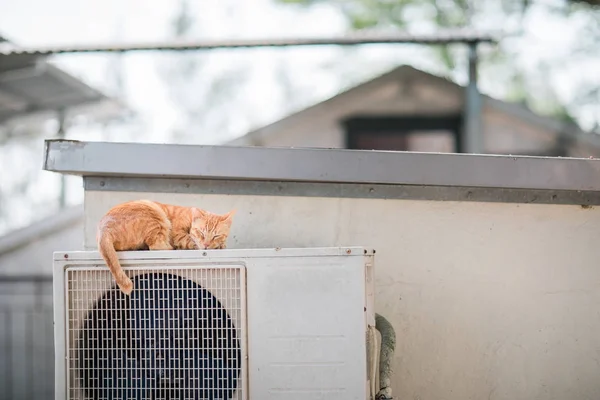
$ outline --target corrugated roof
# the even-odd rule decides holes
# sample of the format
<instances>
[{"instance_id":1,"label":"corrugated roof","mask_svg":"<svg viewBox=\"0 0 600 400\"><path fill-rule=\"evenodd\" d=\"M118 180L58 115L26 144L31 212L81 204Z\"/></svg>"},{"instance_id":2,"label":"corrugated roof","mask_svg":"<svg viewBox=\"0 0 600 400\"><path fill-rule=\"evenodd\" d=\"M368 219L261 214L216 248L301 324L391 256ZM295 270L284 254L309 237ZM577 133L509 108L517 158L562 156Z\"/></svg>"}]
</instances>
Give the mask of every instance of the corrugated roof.
<instances>
[{"instance_id":1,"label":"corrugated roof","mask_svg":"<svg viewBox=\"0 0 600 400\"><path fill-rule=\"evenodd\" d=\"M8 56L0 56L0 122L18 115L50 110L60 110L82 105L84 103L96 102L108 99L103 94L56 67L45 62L28 63L17 68L3 69L2 64L3 58Z\"/></svg>"},{"instance_id":2,"label":"corrugated roof","mask_svg":"<svg viewBox=\"0 0 600 400\"><path fill-rule=\"evenodd\" d=\"M73 109L93 104L104 103L112 99L68 73L46 61L46 57L39 55L11 53L17 47L0 39L0 49L4 48L4 51L0 51L0 124L10 119L44 112L61 110L68 112ZM119 104L119 108L124 108Z\"/></svg>"}]
</instances>

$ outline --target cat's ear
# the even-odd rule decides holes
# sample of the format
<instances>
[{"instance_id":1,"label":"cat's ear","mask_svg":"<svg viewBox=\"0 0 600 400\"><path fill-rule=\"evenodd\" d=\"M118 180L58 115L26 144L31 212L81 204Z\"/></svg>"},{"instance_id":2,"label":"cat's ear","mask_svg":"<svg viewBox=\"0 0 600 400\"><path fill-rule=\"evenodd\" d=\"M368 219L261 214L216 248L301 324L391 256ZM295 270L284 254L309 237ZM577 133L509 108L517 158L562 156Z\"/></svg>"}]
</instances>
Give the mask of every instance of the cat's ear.
<instances>
[{"instance_id":1,"label":"cat's ear","mask_svg":"<svg viewBox=\"0 0 600 400\"><path fill-rule=\"evenodd\" d=\"M227 222L231 222L232 218L235 214L237 210L234 209L229 212L223 215L222 216L222 221Z\"/></svg>"},{"instance_id":2,"label":"cat's ear","mask_svg":"<svg viewBox=\"0 0 600 400\"><path fill-rule=\"evenodd\" d=\"M207 214L204 210L194 207L192 207L192 219L201 219L205 218Z\"/></svg>"}]
</instances>

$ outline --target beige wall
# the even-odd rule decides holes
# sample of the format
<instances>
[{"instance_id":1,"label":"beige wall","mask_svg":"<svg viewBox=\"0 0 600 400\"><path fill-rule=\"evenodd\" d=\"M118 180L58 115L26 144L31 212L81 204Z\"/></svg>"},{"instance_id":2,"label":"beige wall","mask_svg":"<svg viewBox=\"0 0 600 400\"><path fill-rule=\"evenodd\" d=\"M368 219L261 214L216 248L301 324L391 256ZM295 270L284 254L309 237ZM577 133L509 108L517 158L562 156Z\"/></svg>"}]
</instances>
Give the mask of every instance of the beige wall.
<instances>
[{"instance_id":1,"label":"beige wall","mask_svg":"<svg viewBox=\"0 0 600 400\"><path fill-rule=\"evenodd\" d=\"M394 366L394 398L416 400L516 399L571 400L598 398L600 394L600 314L599 265L600 209L575 206L332 198L129 193L86 192L86 217L85 238L88 248L93 249L96 222L110 206L126 200L145 198L185 205L196 205L217 212L238 208L230 243L231 248L360 245L376 248L376 309L394 323L398 341Z\"/></svg>"},{"instance_id":2,"label":"beige wall","mask_svg":"<svg viewBox=\"0 0 600 400\"><path fill-rule=\"evenodd\" d=\"M488 106L484 108L482 117L483 121L483 129L484 145L486 152L500 154L520 154L528 152L536 152L550 148L554 145L556 138L555 133L539 126L521 120Z\"/></svg>"},{"instance_id":3,"label":"beige wall","mask_svg":"<svg viewBox=\"0 0 600 400\"><path fill-rule=\"evenodd\" d=\"M569 157L586 158L591 157L600 158L600 148L591 146L581 139L580 141L572 146L568 155Z\"/></svg>"}]
</instances>

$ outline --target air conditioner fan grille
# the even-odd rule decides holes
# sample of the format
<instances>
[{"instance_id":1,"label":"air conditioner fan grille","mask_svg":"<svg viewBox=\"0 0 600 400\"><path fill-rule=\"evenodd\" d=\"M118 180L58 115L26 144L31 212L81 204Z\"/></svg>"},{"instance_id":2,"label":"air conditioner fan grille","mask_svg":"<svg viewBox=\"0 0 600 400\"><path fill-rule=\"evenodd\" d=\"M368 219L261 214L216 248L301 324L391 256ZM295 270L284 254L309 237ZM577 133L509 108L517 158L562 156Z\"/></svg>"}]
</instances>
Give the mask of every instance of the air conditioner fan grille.
<instances>
[{"instance_id":1,"label":"air conditioner fan grille","mask_svg":"<svg viewBox=\"0 0 600 400\"><path fill-rule=\"evenodd\" d=\"M236 268L217 268L213 269L184 269L129 271L135 289L129 297L121 293L113 284L109 271L67 270L69 330L69 399L242 399L242 346L244 342L241 329L243 323L240 270Z\"/></svg>"}]
</instances>

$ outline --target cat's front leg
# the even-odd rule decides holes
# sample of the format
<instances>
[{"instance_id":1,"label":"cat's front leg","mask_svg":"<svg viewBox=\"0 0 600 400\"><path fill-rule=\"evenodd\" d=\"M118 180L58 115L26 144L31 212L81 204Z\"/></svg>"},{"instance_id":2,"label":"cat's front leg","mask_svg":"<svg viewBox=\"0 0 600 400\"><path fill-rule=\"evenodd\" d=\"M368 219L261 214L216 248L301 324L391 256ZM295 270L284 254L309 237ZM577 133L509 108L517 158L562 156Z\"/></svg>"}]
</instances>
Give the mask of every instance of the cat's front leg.
<instances>
[{"instance_id":1,"label":"cat's front leg","mask_svg":"<svg viewBox=\"0 0 600 400\"><path fill-rule=\"evenodd\" d=\"M188 239L187 242L188 246L187 249L190 250L199 250L202 248L199 241L192 235L191 234L187 234Z\"/></svg>"},{"instance_id":2,"label":"cat's front leg","mask_svg":"<svg viewBox=\"0 0 600 400\"><path fill-rule=\"evenodd\" d=\"M173 235L173 244L176 249L183 250L196 250L200 249L199 244L195 238L186 232L178 232Z\"/></svg>"}]
</instances>

